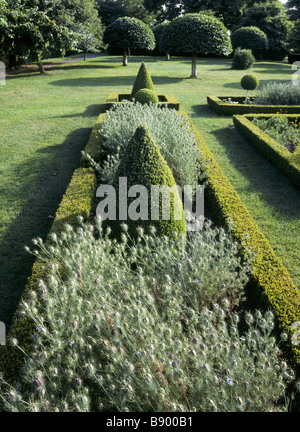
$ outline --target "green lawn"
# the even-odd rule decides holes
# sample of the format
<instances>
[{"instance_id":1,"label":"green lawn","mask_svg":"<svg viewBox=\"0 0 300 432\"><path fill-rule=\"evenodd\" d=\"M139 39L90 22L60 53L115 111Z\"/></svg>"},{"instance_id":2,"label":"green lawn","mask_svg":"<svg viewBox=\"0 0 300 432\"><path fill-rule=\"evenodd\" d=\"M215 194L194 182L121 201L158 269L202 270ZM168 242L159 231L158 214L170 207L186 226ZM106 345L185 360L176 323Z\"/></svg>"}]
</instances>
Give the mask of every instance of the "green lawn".
<instances>
[{"instance_id":1,"label":"green lawn","mask_svg":"<svg viewBox=\"0 0 300 432\"><path fill-rule=\"evenodd\" d=\"M242 76L249 72L230 70L231 61L205 58L198 60L198 80L189 79L191 67L189 59L172 59L168 62L161 57L148 58L130 57L128 67L123 67L121 58L103 55L83 62L59 64L49 68L44 76L31 72L13 76L6 81L6 86L0 86L0 127L1 135L0 158L1 185L0 202L0 321L4 321L8 326L30 272L33 258L23 251L24 245L31 245L31 239L36 236L45 237L52 223L52 219L74 170L79 165L80 153L88 139L90 131L110 92L129 93L142 60L146 62L158 93L169 93L177 97L181 103L182 109L188 113L211 149L220 165L238 192L254 219L290 272L295 283L300 287L299 233L300 229L300 194L280 172L264 159L234 130L231 117L218 117L206 106L206 96L213 95L245 94L239 83ZM257 75L262 84L271 81L290 81L293 73L288 63L260 62L250 70Z\"/></svg>"}]
</instances>

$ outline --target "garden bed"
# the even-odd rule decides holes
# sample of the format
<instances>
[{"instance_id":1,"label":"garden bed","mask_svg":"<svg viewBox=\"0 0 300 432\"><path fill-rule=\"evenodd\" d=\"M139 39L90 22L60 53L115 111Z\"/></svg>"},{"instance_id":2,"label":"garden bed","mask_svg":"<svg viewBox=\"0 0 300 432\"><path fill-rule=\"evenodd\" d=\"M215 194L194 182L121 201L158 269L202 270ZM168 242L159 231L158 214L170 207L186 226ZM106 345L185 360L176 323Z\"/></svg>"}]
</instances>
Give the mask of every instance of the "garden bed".
<instances>
[{"instance_id":1,"label":"garden bed","mask_svg":"<svg viewBox=\"0 0 300 432\"><path fill-rule=\"evenodd\" d=\"M255 263L255 270L252 276L250 293L255 300L255 307L267 309L271 307L275 314L278 321L280 331L286 331L291 337L292 333L291 327L293 323L300 320L300 292L294 284L287 270L255 223L235 190L229 182L216 162L214 157L206 145L201 136L190 120L191 127L194 132L199 149L203 152L206 163L206 169L208 185L205 191L205 200L214 219L218 223L228 228L233 224L233 233L239 244L243 246L243 250L246 257L249 247L256 254ZM88 143L85 152L95 159L99 158L99 144L103 138L98 135L98 145ZM289 347L293 360L300 364L300 353L297 347L290 343ZM98 117L97 131L101 122L105 120L105 114ZM82 162L86 167L89 163L83 156ZM186 116L187 114L179 112Z\"/></svg>"},{"instance_id":2,"label":"garden bed","mask_svg":"<svg viewBox=\"0 0 300 432\"><path fill-rule=\"evenodd\" d=\"M158 94L159 103L158 106L162 108L165 107L172 108L178 111L180 108L180 104L178 100L173 95L163 94ZM129 101L130 103L131 95L129 94L125 94L113 93L108 96L108 97L106 101L106 109L110 109L115 104L120 104L124 103L125 100L127 104Z\"/></svg>"},{"instance_id":3,"label":"garden bed","mask_svg":"<svg viewBox=\"0 0 300 432\"><path fill-rule=\"evenodd\" d=\"M252 123L252 119L267 119L272 117L270 114L269 116L258 114L256 115L236 115L233 117L233 121L236 128L248 141L256 147L260 154L261 154L265 157L284 174L287 176L294 185L300 188L300 150L299 145L294 152L291 152L280 144L268 134ZM287 117L291 122L297 120L298 116L296 115L291 115Z\"/></svg>"},{"instance_id":4,"label":"garden bed","mask_svg":"<svg viewBox=\"0 0 300 432\"><path fill-rule=\"evenodd\" d=\"M244 104L245 97L237 96L208 96L207 100L209 107L219 115L227 116L249 114L274 114L278 113L289 114L296 114L300 113L300 106L298 105L293 106L289 105L255 105L254 103L248 104ZM250 101L255 101L255 97L250 97ZM230 98L233 103L229 103L227 102Z\"/></svg>"}]
</instances>

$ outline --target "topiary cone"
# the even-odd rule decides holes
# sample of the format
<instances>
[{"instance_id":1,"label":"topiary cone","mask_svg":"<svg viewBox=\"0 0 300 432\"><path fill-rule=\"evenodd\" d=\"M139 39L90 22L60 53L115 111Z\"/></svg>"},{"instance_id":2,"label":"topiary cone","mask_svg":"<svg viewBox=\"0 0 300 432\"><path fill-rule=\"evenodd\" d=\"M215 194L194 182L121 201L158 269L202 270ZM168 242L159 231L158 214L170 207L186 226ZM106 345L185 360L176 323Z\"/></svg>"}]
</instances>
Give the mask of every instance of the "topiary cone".
<instances>
[{"instance_id":1,"label":"topiary cone","mask_svg":"<svg viewBox=\"0 0 300 432\"><path fill-rule=\"evenodd\" d=\"M142 227L146 231L152 226L155 226L157 235L162 236L174 237L174 232L181 234L186 234L186 225L183 208L175 180L171 171L167 163L161 154L159 149L148 129L146 125L138 127L133 137L129 142L125 153L122 158L112 186L115 188L116 196L119 197L120 190L119 177L127 178L127 190L136 185L143 186L147 191L147 220L132 220L128 217L124 222L128 225L128 232L131 238L137 237L137 228ZM162 186L164 185L173 189L169 200L163 200L161 195L157 201L151 201L151 186ZM119 238L122 231L120 217L120 208L117 206L117 220L108 222L112 230L113 237ZM132 202L136 201L137 197L131 198L128 197L127 205L128 213ZM163 220L163 211L169 210L170 216L167 220ZM182 219L176 221L175 208ZM152 209L159 217L157 220L153 219Z\"/></svg>"},{"instance_id":2,"label":"topiary cone","mask_svg":"<svg viewBox=\"0 0 300 432\"><path fill-rule=\"evenodd\" d=\"M136 93L140 90L145 88L151 90L155 92L154 86L149 72L144 62L142 62L138 73L135 80L131 94L131 99L134 98Z\"/></svg>"}]
</instances>

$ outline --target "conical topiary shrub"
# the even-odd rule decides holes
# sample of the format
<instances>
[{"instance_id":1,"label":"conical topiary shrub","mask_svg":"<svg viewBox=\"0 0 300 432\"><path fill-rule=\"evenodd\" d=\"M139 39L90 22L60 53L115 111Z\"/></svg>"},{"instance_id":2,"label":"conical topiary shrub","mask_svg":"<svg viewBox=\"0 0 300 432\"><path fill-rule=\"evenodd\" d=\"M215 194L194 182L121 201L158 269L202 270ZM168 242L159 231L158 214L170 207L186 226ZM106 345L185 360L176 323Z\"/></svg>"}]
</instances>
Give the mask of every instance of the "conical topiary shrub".
<instances>
[{"instance_id":1,"label":"conical topiary shrub","mask_svg":"<svg viewBox=\"0 0 300 432\"><path fill-rule=\"evenodd\" d=\"M125 189L120 192L120 187L123 187L125 179L127 183L126 187L128 192L127 205L128 216L124 221L128 226L128 231L131 238L137 237L137 227L142 227L147 233L150 226L155 226L157 235L162 236L174 237L174 231L178 234L186 234L186 225L182 203L178 191L177 186L172 173L167 163L161 154L159 149L148 129L146 125L138 127L133 137L129 142L120 164L113 183L116 192L117 204L116 221L109 221L108 223L112 230L113 237L119 238L122 231L121 224L120 203L118 200L119 196L124 197ZM169 199L163 199L161 195L157 195L157 200L153 199L152 186L162 187L164 185L172 189ZM139 190L134 197L129 197L129 191L131 187L137 185L145 191L141 202L141 194ZM136 220L131 219L131 205L138 210L139 215L144 215ZM164 220L166 214L170 213L168 219ZM119 181L120 177L123 183L121 186ZM137 196L140 203L137 207ZM145 206L144 198L147 198Z\"/></svg>"},{"instance_id":2,"label":"conical topiary shrub","mask_svg":"<svg viewBox=\"0 0 300 432\"><path fill-rule=\"evenodd\" d=\"M131 99L135 97L135 95L139 90L143 89L147 89L151 90L155 92L154 86L149 72L144 62L142 62L138 73L135 80L131 94Z\"/></svg>"}]
</instances>

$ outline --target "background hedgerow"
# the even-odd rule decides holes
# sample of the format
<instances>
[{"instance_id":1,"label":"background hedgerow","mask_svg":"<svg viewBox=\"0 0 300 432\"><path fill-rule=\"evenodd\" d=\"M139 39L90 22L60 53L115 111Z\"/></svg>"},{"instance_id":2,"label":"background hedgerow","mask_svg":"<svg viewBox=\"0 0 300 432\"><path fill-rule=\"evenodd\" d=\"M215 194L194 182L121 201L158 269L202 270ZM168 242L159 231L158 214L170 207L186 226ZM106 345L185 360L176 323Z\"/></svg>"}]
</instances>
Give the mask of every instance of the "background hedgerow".
<instances>
[{"instance_id":1,"label":"background hedgerow","mask_svg":"<svg viewBox=\"0 0 300 432\"><path fill-rule=\"evenodd\" d=\"M98 224L98 239L94 234L94 227L86 225L75 231L68 225L60 237L52 235L53 245L49 247L40 242L39 257L49 261L49 279L39 281L39 291L31 293L30 300L23 304L22 312L35 322L36 330L31 351L23 368L22 380L11 387L0 380L3 409L7 411L87 411L135 411L150 412L173 411L285 411L288 406L277 404L279 396L284 396L287 383L294 379L294 373L278 355L279 351L272 333L274 318L272 312L238 315L230 310L241 295L246 281L250 262L241 265L236 244L220 229L212 229L208 223L203 232L196 233L190 238L189 249L179 248L177 241L158 237L153 233L148 236L140 232L140 239L129 249L125 225L122 243L114 243L102 235L102 224ZM11 340L12 345L18 346L18 340ZM65 269L62 277L61 266Z\"/></svg>"},{"instance_id":2,"label":"background hedgerow","mask_svg":"<svg viewBox=\"0 0 300 432\"><path fill-rule=\"evenodd\" d=\"M133 105L126 103L122 105L116 105L115 108L106 112L106 121L101 123L99 129L99 142L101 142L101 152L108 156L108 164L104 164L102 174L104 181L111 183L116 171L119 161L136 130L141 124L146 124L150 132L158 146L161 153L167 162L172 172L177 183L182 186L187 185L196 185L198 181L200 162L199 150L195 142L195 138L189 127L187 119L178 114L176 110L167 108L161 109L152 104L148 105L144 105L137 103Z\"/></svg>"}]
</instances>

